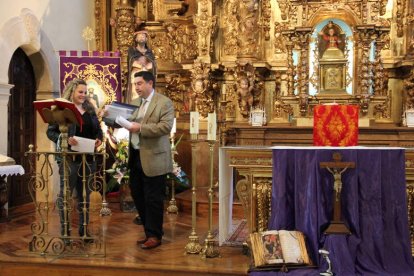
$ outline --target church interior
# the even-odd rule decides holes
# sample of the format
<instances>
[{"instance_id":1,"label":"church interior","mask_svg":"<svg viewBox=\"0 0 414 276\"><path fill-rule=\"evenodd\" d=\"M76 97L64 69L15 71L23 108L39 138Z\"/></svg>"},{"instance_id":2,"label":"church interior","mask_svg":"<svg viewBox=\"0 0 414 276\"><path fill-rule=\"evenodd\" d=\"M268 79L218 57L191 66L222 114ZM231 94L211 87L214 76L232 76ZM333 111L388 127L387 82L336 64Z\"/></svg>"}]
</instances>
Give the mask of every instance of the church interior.
<instances>
[{"instance_id":1,"label":"church interior","mask_svg":"<svg viewBox=\"0 0 414 276\"><path fill-rule=\"evenodd\" d=\"M0 71L0 275L125 275L390 275L414 275L414 0L96 0L92 1L76 0L5 0L0 3L0 48L2 53ZM170 136L174 165L180 175L169 180L165 205L163 245L151 251L140 250L135 243L141 226L134 224L136 212L130 202L124 204L124 185L117 185L113 169L121 159L122 133L106 126L101 116L105 143L94 156L98 163L88 214L94 239L86 244L78 237L69 243L59 233L58 199L59 179L55 145L45 136L48 124L32 102L62 97L63 86L70 77L84 78L88 85L89 98L99 110L115 101L132 105L138 96L132 87L133 74L138 71L151 71L156 77L155 90L173 100L175 116L174 126ZM254 265L250 235L276 229L299 230L308 235L308 250L313 263L306 266L274 265L260 269ZM72 65L73 59L94 58L93 65ZM79 223L73 210L73 224Z\"/></svg>"}]
</instances>

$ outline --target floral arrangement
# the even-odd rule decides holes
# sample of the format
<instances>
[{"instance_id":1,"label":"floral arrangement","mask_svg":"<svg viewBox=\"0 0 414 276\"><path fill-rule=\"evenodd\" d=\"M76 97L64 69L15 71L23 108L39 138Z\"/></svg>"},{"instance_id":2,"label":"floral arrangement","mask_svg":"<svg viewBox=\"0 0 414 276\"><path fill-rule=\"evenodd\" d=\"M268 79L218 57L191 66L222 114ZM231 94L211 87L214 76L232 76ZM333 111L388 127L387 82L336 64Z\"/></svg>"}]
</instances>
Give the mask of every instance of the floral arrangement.
<instances>
[{"instance_id":1,"label":"floral arrangement","mask_svg":"<svg viewBox=\"0 0 414 276\"><path fill-rule=\"evenodd\" d=\"M108 191L113 190L117 185L126 184L128 183L129 176L128 163L129 141L126 139L122 139L117 142L117 151L115 155L115 161L110 169L105 171L112 176L111 180L107 182L108 186Z\"/></svg>"},{"instance_id":2,"label":"floral arrangement","mask_svg":"<svg viewBox=\"0 0 414 276\"><path fill-rule=\"evenodd\" d=\"M110 169L106 170L107 173L113 177L108 181L107 186L107 190L111 191L117 188L118 185L124 184L128 183L129 176L128 163L129 141L126 139L121 139L116 143L117 147L117 151L115 155L115 161ZM182 135L177 142L171 144L172 157L173 165L173 171L167 175L167 179L173 180L176 184L176 191L180 192L190 188L189 179L185 172L181 168L178 164L174 159L175 155L179 155L176 148L181 141Z\"/></svg>"},{"instance_id":3,"label":"floral arrangement","mask_svg":"<svg viewBox=\"0 0 414 276\"><path fill-rule=\"evenodd\" d=\"M177 192L180 192L190 188L188 176L186 174L181 168L175 160L175 155L178 155L177 147L181 140L183 135L181 135L177 142L175 144L171 143L172 158L173 166L173 170L171 173L167 174L167 179L171 179L177 184L175 188Z\"/></svg>"}]
</instances>

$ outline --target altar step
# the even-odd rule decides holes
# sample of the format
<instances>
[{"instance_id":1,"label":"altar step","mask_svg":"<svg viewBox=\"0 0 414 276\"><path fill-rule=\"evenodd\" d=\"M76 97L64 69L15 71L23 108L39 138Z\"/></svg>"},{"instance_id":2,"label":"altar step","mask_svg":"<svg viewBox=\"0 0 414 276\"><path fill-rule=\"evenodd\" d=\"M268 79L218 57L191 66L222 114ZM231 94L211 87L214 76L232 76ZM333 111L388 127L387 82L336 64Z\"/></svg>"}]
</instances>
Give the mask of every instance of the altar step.
<instances>
[{"instance_id":1,"label":"altar step","mask_svg":"<svg viewBox=\"0 0 414 276\"><path fill-rule=\"evenodd\" d=\"M42 256L29 252L28 245L32 238L31 225L37 219L34 212L17 217L6 223L0 223L0 271L0 275L15 276L27 275L36 276L66 276L77 275L104 276L121 275L125 276L140 275L170 276L177 275L183 276L198 275L215 275L219 276L246 275L250 264L250 258L242 254L242 247L223 246L219 248L221 258L204 259L199 255L185 255L184 250L191 232L192 216L182 212L176 214L165 214L164 221L164 236L162 246L151 250L142 250L134 242L143 235L142 227L135 225L132 221L136 214L120 212L118 203L110 203L109 207L112 211L112 216L102 217L97 214L91 215L91 221L100 228L105 229L104 233L106 242L106 257L66 257L58 258L51 256ZM209 220L204 217L197 217L197 232L202 242L207 234ZM50 231L58 232L59 224L57 210L51 210L51 218L49 226ZM217 213L213 213L213 227L217 228L218 222ZM187 213L192 209L187 209Z\"/></svg>"}]
</instances>

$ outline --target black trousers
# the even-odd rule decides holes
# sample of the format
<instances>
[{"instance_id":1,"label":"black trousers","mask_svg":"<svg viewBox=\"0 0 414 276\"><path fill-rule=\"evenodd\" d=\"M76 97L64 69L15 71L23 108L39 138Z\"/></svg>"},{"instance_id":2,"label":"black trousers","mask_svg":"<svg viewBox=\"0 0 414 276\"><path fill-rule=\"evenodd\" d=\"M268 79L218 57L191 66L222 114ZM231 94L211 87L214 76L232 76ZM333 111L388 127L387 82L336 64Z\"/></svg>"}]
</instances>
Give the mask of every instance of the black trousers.
<instances>
[{"instance_id":1,"label":"black trousers","mask_svg":"<svg viewBox=\"0 0 414 276\"><path fill-rule=\"evenodd\" d=\"M162 175L153 177L146 176L143 171L140 158L139 151L134 149L131 146L130 155L131 160L129 161L130 167L130 186L131 192L134 202L143 224L146 237L154 237L161 239L164 233L163 230L163 224L164 202L166 186L166 175Z\"/></svg>"},{"instance_id":2,"label":"black trousers","mask_svg":"<svg viewBox=\"0 0 414 276\"><path fill-rule=\"evenodd\" d=\"M96 171L96 161L87 161L85 164L85 172L83 172L83 164L81 160L77 160L73 161L70 156L66 159L67 161L68 184L67 191L68 192L67 199L67 208L72 208L70 207L73 190L76 189L77 195L77 210L79 214L79 235L83 236L84 232L84 224L89 225L89 210L90 194L93 188L94 174ZM60 177L60 189L57 200L57 205L59 212L61 227L61 233L64 234L65 221L64 204L64 176L63 161L58 162ZM66 211L67 234L70 235L70 223L71 221L70 212ZM85 174L86 179L85 188L83 182L83 174ZM86 207L86 217L83 211L83 207ZM85 196L83 193L85 189Z\"/></svg>"}]
</instances>

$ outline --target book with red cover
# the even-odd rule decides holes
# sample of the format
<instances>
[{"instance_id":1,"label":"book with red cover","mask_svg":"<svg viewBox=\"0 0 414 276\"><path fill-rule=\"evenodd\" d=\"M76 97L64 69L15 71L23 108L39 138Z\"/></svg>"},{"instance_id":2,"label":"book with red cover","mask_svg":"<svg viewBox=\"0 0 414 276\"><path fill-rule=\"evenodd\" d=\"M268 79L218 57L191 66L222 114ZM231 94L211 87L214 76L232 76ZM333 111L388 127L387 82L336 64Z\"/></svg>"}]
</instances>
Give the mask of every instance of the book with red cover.
<instances>
[{"instance_id":1,"label":"book with red cover","mask_svg":"<svg viewBox=\"0 0 414 276\"><path fill-rule=\"evenodd\" d=\"M58 123L52 119L49 115L51 113L47 113L43 110L46 109L51 110L52 106L57 106L59 109L63 110L67 109L71 111L74 115L76 119L76 123L79 124L82 129L82 127L83 121L82 116L79 111L76 107L74 103L62 98L55 98L57 99L53 99L34 101L33 103L35 108L39 113L45 123ZM68 116L70 113L69 111Z\"/></svg>"}]
</instances>

